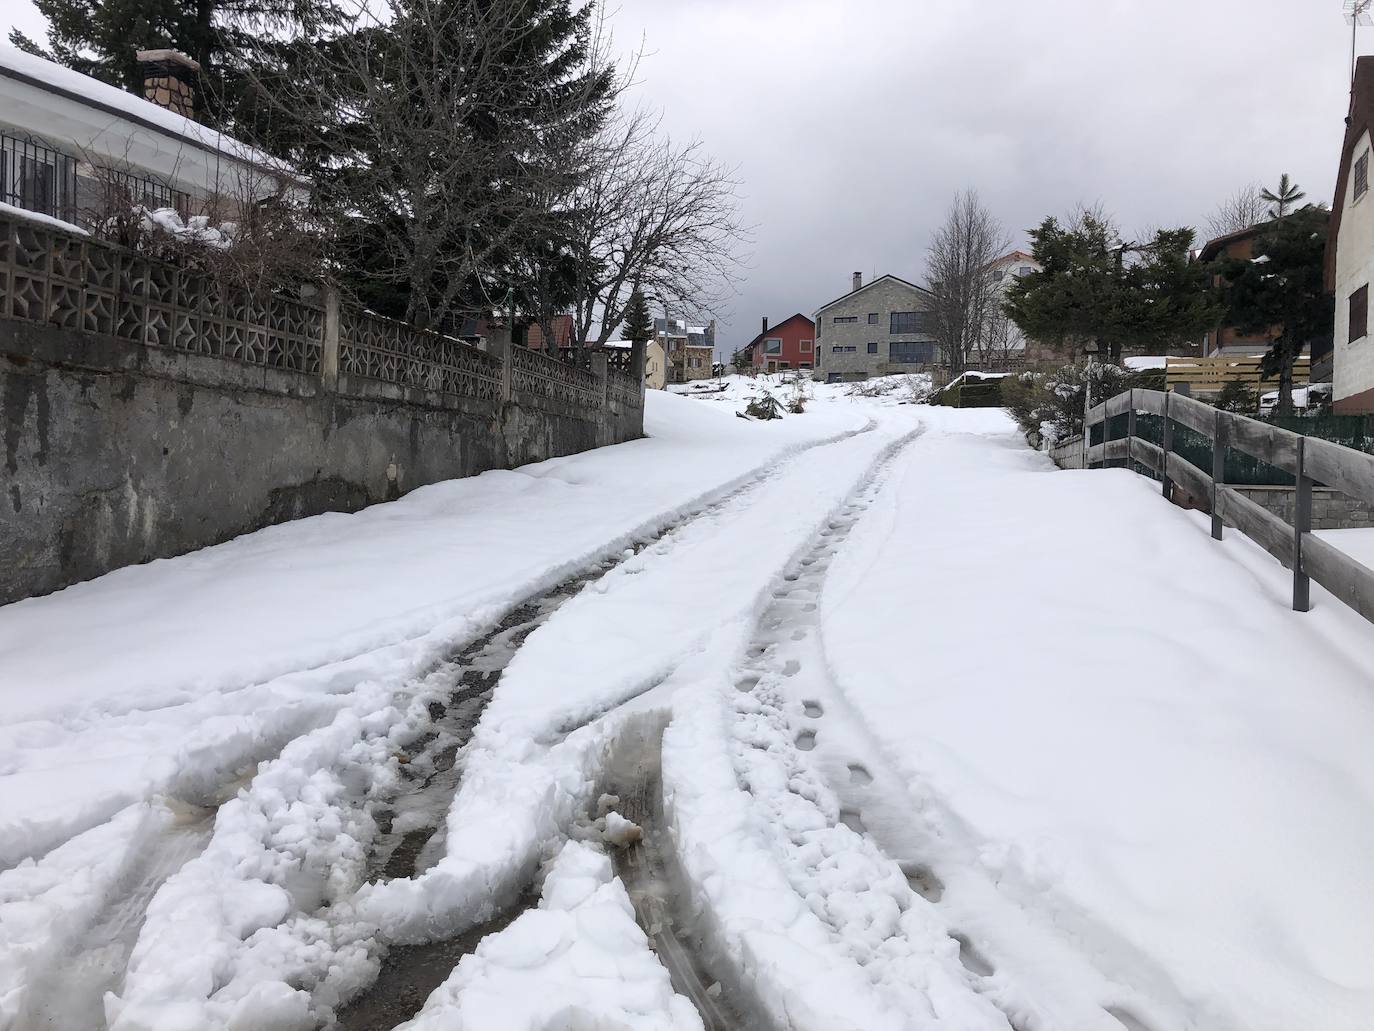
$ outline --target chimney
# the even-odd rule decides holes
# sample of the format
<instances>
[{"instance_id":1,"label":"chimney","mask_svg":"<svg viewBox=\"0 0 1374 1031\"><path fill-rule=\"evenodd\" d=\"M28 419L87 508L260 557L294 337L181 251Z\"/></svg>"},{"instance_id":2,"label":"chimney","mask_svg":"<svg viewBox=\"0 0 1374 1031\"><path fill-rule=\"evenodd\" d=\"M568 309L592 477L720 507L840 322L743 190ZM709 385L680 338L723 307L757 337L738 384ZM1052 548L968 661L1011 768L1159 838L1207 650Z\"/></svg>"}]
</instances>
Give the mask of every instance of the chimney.
<instances>
[{"instance_id":1,"label":"chimney","mask_svg":"<svg viewBox=\"0 0 1374 1031\"><path fill-rule=\"evenodd\" d=\"M766 315L762 317L762 323L761 332L766 333L769 327L768 318Z\"/></svg>"},{"instance_id":2,"label":"chimney","mask_svg":"<svg viewBox=\"0 0 1374 1031\"><path fill-rule=\"evenodd\" d=\"M168 49L138 50L136 56L143 74L144 98L150 102L187 118L193 118L196 79L201 69L199 63L176 51Z\"/></svg>"},{"instance_id":3,"label":"chimney","mask_svg":"<svg viewBox=\"0 0 1374 1031\"><path fill-rule=\"evenodd\" d=\"M859 290L862 286L862 273L857 271L852 274L852 290L855 291Z\"/></svg>"}]
</instances>

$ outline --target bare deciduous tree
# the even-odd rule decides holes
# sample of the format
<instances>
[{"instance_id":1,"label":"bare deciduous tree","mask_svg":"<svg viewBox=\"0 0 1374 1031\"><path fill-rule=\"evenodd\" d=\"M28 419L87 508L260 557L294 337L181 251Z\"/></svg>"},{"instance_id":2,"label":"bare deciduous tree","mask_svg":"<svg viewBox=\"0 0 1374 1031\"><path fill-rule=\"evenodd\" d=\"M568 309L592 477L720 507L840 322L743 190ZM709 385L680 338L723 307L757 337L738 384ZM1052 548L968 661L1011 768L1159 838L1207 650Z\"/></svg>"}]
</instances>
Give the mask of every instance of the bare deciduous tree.
<instances>
[{"instance_id":1,"label":"bare deciduous tree","mask_svg":"<svg viewBox=\"0 0 1374 1031\"><path fill-rule=\"evenodd\" d=\"M983 347L989 319L1001 305L1001 293L991 263L1009 248L1009 238L996 218L983 206L976 192L970 190L956 195L943 225L936 232L928 251L926 272L927 284L933 296L930 306L934 331L952 376L964 372L970 354L978 354Z\"/></svg>"},{"instance_id":2,"label":"bare deciduous tree","mask_svg":"<svg viewBox=\"0 0 1374 1031\"><path fill-rule=\"evenodd\" d=\"M573 201L577 230L573 250L578 279L574 309L575 331L579 340L593 339L603 345L621 324L630 295L638 289L650 300L688 317L712 313L731 291L730 277L739 262L739 250L750 235L738 218L736 173L708 155L699 139L680 145L656 135L656 119L640 110L612 121L592 145L587 177L578 184Z\"/></svg>"},{"instance_id":3,"label":"bare deciduous tree","mask_svg":"<svg viewBox=\"0 0 1374 1031\"><path fill-rule=\"evenodd\" d=\"M1262 187L1257 183L1250 183L1243 186L1221 203L1208 219L1208 232L1213 238L1250 228L1267 218L1267 205L1262 195Z\"/></svg>"}]
</instances>

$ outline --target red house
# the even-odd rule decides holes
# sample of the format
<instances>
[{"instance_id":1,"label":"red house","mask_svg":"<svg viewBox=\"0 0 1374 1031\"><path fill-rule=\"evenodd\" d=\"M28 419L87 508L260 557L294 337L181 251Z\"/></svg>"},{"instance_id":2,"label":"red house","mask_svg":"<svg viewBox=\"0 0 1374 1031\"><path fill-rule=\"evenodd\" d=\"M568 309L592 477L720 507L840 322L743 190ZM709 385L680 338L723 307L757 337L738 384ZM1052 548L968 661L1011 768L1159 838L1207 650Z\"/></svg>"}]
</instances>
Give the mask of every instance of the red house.
<instances>
[{"instance_id":1,"label":"red house","mask_svg":"<svg viewBox=\"0 0 1374 1031\"><path fill-rule=\"evenodd\" d=\"M753 367L761 371L770 372L786 370L811 370L814 366L814 351L815 329L813 321L798 312L770 330L767 316L762 317L762 331L747 345Z\"/></svg>"}]
</instances>

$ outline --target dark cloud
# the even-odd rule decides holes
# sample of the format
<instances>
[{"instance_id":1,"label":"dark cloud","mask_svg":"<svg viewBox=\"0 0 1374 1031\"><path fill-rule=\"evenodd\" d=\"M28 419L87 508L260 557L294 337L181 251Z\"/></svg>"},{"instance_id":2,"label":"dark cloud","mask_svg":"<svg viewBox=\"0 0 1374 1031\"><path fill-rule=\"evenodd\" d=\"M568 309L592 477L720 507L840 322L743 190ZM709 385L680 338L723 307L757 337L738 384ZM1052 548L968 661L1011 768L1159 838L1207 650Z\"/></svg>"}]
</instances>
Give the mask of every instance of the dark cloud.
<instances>
[{"instance_id":1,"label":"dark cloud","mask_svg":"<svg viewBox=\"0 0 1374 1031\"><path fill-rule=\"evenodd\" d=\"M1045 216L1084 202L1100 201L1128 231L1172 223L1201 226L1218 201L1249 180L1273 181L1287 170L1315 200L1330 201L1347 104L1349 37L1338 3L1262 0L1058 0L976 3L959 0L673 0L621 0L613 22L621 43L643 36L650 54L640 67L640 97L665 111L664 127L675 135L702 135L715 155L741 168L745 220L757 226L754 252L731 313L721 318L725 349L751 338L763 313L775 320L813 308L846 289L852 270L920 276L927 241L955 191L972 186L1016 236Z\"/></svg>"}]
</instances>

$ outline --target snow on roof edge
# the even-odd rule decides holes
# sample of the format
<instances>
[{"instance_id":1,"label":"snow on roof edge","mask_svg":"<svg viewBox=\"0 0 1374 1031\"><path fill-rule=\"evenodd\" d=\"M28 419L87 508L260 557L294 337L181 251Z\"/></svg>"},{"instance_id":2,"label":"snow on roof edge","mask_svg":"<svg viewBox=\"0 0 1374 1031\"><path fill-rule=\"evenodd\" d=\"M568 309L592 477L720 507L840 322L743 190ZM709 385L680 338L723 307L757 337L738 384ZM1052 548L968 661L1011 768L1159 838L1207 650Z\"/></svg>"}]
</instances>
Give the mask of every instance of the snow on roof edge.
<instances>
[{"instance_id":1,"label":"snow on roof edge","mask_svg":"<svg viewBox=\"0 0 1374 1031\"><path fill-rule=\"evenodd\" d=\"M179 137L216 153L225 154L243 163L275 171L299 180L300 174L288 163L238 140L123 90L43 58L27 53L8 43L0 42L0 74L9 73L9 77L28 81L40 89L62 94L110 109L131 120L142 122L160 131Z\"/></svg>"}]
</instances>

